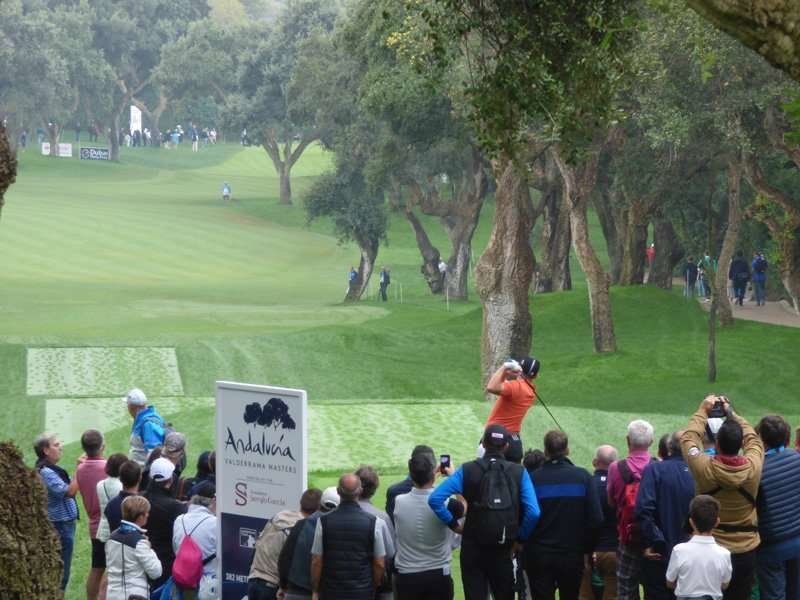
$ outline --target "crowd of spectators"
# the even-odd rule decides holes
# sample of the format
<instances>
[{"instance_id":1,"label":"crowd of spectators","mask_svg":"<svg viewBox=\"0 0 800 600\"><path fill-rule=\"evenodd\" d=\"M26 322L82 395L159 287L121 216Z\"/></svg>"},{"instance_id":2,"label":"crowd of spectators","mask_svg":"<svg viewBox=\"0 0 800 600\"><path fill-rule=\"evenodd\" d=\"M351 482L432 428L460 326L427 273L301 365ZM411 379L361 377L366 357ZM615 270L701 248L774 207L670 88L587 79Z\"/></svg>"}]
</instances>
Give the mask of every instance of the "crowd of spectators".
<instances>
[{"instance_id":1,"label":"crowd of spectators","mask_svg":"<svg viewBox=\"0 0 800 600\"><path fill-rule=\"evenodd\" d=\"M255 544L248 585L248 600L451 600L454 596L452 553L459 548L461 582L466 600L529 598L537 600L639 599L643 587L646 599L690 598L748 600L757 584L762 600L794 600L800 597L800 524L793 499L800 486L800 455L792 446L790 425L776 414L762 418L755 428L735 412L725 397L707 396L682 430L662 435L654 457L655 433L649 422L637 418L626 429L627 455L621 459L613 445L599 445L592 460L593 473L571 462L568 433L558 429L545 433L542 449L519 453L519 436L499 423L489 423L482 436L480 457L456 467L437 459L434 449L420 444L410 453L407 478L387 486L385 511L373 504L381 483L377 471L367 464L341 476L336 487L305 490L296 509L280 512L265 525ZM92 564L86 583L87 599L127 600L177 586L188 598L217 599L217 531L214 452L201 453L195 477L184 477L187 439L162 419L140 390L131 390L125 401L133 421L129 454L104 455L103 433L90 428L81 437L83 452L73 479L59 464L62 452L60 440L45 433L36 440L37 467L48 492L48 515L60 539L64 570L62 588L67 586L78 511L75 495L80 492L92 545ZM199 571L189 587L184 549L195 548Z\"/></svg>"}]
</instances>

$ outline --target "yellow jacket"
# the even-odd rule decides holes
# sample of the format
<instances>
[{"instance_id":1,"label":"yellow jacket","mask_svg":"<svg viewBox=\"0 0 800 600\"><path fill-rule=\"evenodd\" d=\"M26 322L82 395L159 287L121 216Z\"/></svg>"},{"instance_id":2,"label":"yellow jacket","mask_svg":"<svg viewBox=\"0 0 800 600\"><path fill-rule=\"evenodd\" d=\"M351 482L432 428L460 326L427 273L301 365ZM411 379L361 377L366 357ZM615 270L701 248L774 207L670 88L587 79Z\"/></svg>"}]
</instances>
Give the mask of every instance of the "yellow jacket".
<instances>
[{"instance_id":1,"label":"yellow jacket","mask_svg":"<svg viewBox=\"0 0 800 600\"><path fill-rule=\"evenodd\" d=\"M714 530L713 534L717 542L735 555L756 549L760 542L757 526L757 515L755 502L760 482L764 458L764 448L761 440L751 425L737 415L729 417L738 421L743 429L743 455L734 457L724 456L709 456L703 452L703 438L708 417L704 411L698 411L692 417L681 438L682 452L695 481L697 494L712 494L720 503L720 527Z\"/></svg>"}]
</instances>

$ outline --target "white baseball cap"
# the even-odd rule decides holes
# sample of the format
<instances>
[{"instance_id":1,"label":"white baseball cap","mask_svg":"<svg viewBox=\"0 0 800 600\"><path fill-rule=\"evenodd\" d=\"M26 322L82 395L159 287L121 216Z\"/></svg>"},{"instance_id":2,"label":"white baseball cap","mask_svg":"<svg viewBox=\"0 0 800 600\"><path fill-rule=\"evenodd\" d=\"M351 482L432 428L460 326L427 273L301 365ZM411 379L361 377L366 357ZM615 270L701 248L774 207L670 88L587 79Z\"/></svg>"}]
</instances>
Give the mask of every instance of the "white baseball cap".
<instances>
[{"instance_id":1,"label":"white baseball cap","mask_svg":"<svg viewBox=\"0 0 800 600\"><path fill-rule=\"evenodd\" d=\"M340 502L340 498L336 487L332 486L325 489L321 495L320 504L323 509L328 510L332 510L338 507Z\"/></svg>"},{"instance_id":2,"label":"white baseball cap","mask_svg":"<svg viewBox=\"0 0 800 600\"><path fill-rule=\"evenodd\" d=\"M164 481L172 478L176 466L168 459L159 456L150 466L149 472L150 474L150 479L154 481Z\"/></svg>"},{"instance_id":3,"label":"white baseball cap","mask_svg":"<svg viewBox=\"0 0 800 600\"><path fill-rule=\"evenodd\" d=\"M126 403L130 405L141 406L147 406L147 399L144 393L141 389L135 388L129 391L124 399Z\"/></svg>"}]
</instances>

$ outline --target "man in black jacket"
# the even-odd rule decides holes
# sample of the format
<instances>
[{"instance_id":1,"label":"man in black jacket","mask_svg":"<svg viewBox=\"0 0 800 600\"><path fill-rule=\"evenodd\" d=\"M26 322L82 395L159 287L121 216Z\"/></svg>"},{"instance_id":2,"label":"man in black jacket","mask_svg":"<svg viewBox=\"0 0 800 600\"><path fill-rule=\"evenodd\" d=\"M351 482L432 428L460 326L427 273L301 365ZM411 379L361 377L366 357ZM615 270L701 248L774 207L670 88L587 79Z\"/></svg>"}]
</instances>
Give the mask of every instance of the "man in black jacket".
<instances>
[{"instance_id":1,"label":"man in black jacket","mask_svg":"<svg viewBox=\"0 0 800 600\"><path fill-rule=\"evenodd\" d=\"M162 565L162 576L152 584L153 590L162 585L171 575L172 566L175 559L172 543L174 522L178 516L187 512L187 505L178 501L172 497L170 489L173 483L173 477L175 466L169 459L161 457L156 459L150 466L150 482L145 496L149 501L151 506L146 528L151 545Z\"/></svg>"},{"instance_id":2,"label":"man in black jacket","mask_svg":"<svg viewBox=\"0 0 800 600\"><path fill-rule=\"evenodd\" d=\"M729 271L729 277L732 281L736 299L736 303L742 307L747 284L750 278L750 270L742 250L739 250L736 256L731 263Z\"/></svg>"},{"instance_id":3,"label":"man in black jacket","mask_svg":"<svg viewBox=\"0 0 800 600\"><path fill-rule=\"evenodd\" d=\"M553 600L558 588L560 600L577 600L586 557L591 553L596 531L604 521L596 487L589 473L584 469L573 465L567 457L569 452L567 435L561 431L550 431L544 437L544 448L547 459L543 466L534 473L533 482L541 511L541 515L530 539L525 546L523 560L534 597L538 600Z\"/></svg>"},{"instance_id":4,"label":"man in black jacket","mask_svg":"<svg viewBox=\"0 0 800 600\"><path fill-rule=\"evenodd\" d=\"M340 504L337 510L322 516L317 521L312 549L311 574L312 589L326 600L373 600L378 586L383 579L386 555L382 530L383 522L373 515L366 513L358 504L361 488L360 478L352 473L347 473L340 478L337 490L340 497Z\"/></svg>"}]
</instances>

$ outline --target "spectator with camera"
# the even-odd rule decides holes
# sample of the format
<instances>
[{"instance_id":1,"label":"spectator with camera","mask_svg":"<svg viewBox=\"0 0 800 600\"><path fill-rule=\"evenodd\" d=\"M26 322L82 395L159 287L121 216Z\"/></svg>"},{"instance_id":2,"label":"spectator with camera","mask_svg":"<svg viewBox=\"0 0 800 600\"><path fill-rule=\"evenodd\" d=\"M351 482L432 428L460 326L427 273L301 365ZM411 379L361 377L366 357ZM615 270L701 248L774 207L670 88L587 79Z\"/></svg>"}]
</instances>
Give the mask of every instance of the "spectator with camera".
<instances>
[{"instance_id":1,"label":"spectator with camera","mask_svg":"<svg viewBox=\"0 0 800 600\"><path fill-rule=\"evenodd\" d=\"M601 507L603 515L603 521L600 527L596 530L592 545L591 565L593 570L587 569L584 573L580 594L580 600L594 600L595 596L592 583L594 573L602 583L602 600L615 600L617 595L617 584L616 575L617 563L616 554L619 543L615 510L608 504L607 489L607 477L609 466L617 461L617 451L613 446L603 445L597 448L592 464L595 470L592 479Z\"/></svg>"},{"instance_id":2,"label":"spectator with camera","mask_svg":"<svg viewBox=\"0 0 800 600\"><path fill-rule=\"evenodd\" d=\"M452 600L454 592L453 583L450 573L451 554L457 538L449 527L442 522L430 508L428 501L433 492L437 466L431 455L420 453L409 459L408 466L413 486L412 491L397 497L395 512L397 551L395 562L396 574L395 581L398 600ZM460 508L463 515L463 506L457 501L450 501ZM457 519L460 514L453 514Z\"/></svg>"},{"instance_id":3,"label":"spectator with camera","mask_svg":"<svg viewBox=\"0 0 800 600\"><path fill-rule=\"evenodd\" d=\"M720 503L720 523L714 530L714 536L718 543L730 551L733 571L731 582L724 594L725 600L749 600L753 585L756 568L756 550L760 542L757 520L756 500L764 459L764 448L760 438L750 424L734 412L726 397L709 395L701 403L681 437L682 452L694 479L697 492L715 497ZM717 454L713 457L703 452L703 438L706 432L706 425L711 418L725 418L715 436Z\"/></svg>"},{"instance_id":4,"label":"spectator with camera","mask_svg":"<svg viewBox=\"0 0 800 600\"><path fill-rule=\"evenodd\" d=\"M756 428L766 449L762 475L757 498L758 521L761 544L757 553L757 569L761 600L796 599L800 596L800 523L796 510L796 499L800 484L800 454L790 447L791 430L788 423L781 416L772 415L763 417Z\"/></svg>"},{"instance_id":5,"label":"spectator with camera","mask_svg":"<svg viewBox=\"0 0 800 600\"><path fill-rule=\"evenodd\" d=\"M608 472L607 495L609 506L616 511L619 540L617 559L617 581L618 599L623 600L638 599L642 565L642 549L639 528L635 518L635 506L642 474L649 463L656 461L648 452L654 441L654 431L651 424L643 420L634 420L628 426L627 431L628 457L610 464Z\"/></svg>"},{"instance_id":6,"label":"spectator with camera","mask_svg":"<svg viewBox=\"0 0 800 600\"><path fill-rule=\"evenodd\" d=\"M644 548L642 570L647 597L651 600L671 600L675 594L666 587L666 571L674 545L689 540L685 527L689 514L689 506L695 495L695 484L681 453L680 431L668 435L666 443L666 456L662 461L649 463L644 470L636 502L636 517L641 530L642 544Z\"/></svg>"},{"instance_id":7,"label":"spectator with camera","mask_svg":"<svg viewBox=\"0 0 800 600\"><path fill-rule=\"evenodd\" d=\"M441 520L457 533L463 533L460 560L463 586L466 600L485 600L490 589L495 600L511 600L514 596L514 570L511 556L518 553L533 531L540 514L539 507L530 477L522 466L505 460L504 456L509 444L509 432L501 424L491 424L486 428L482 440L485 456L464 464L433 491L427 503ZM467 502L468 508L463 528L444 503L454 494L462 495Z\"/></svg>"},{"instance_id":8,"label":"spectator with camera","mask_svg":"<svg viewBox=\"0 0 800 600\"><path fill-rule=\"evenodd\" d=\"M533 406L536 396L536 387L531 381L537 377L540 367L540 363L536 358L526 357L518 361L510 359L494 372L487 383L485 391L498 396L497 400L494 404L485 425L500 424L509 432L509 441L505 459L511 462L519 464L522 460L524 447L520 437L522 423L529 409Z\"/></svg>"},{"instance_id":9,"label":"spectator with camera","mask_svg":"<svg viewBox=\"0 0 800 600\"><path fill-rule=\"evenodd\" d=\"M589 473L584 469L573 465L568 458L569 453L568 438L565 432L554 430L548 432L544 438L545 463L536 471L533 479L536 496L540 504L541 514L530 539L525 545L523 561L533 595L538 600L554 600L557 588L560 600L577 600L581 583L585 557L590 554L595 532L601 525L603 518L596 488Z\"/></svg>"}]
</instances>

